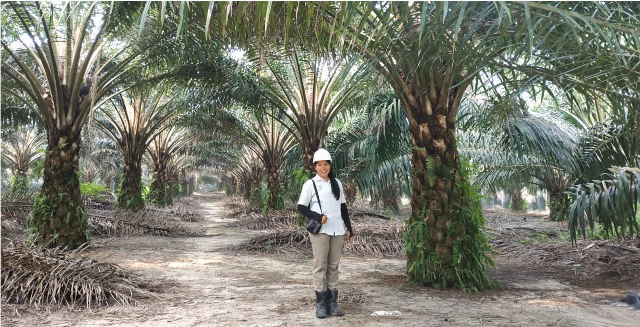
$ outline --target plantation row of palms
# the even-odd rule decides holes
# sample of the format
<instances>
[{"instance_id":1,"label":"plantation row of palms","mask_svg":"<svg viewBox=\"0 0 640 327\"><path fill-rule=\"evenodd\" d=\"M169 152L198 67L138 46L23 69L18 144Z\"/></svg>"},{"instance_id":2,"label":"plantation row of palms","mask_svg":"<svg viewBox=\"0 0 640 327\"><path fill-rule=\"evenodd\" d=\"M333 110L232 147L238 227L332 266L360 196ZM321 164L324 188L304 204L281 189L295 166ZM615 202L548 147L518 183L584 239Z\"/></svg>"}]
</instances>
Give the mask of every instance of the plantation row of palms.
<instances>
[{"instance_id":1,"label":"plantation row of palms","mask_svg":"<svg viewBox=\"0 0 640 327\"><path fill-rule=\"evenodd\" d=\"M490 284L483 267L489 262L479 191L489 195L501 190L518 195L524 188L547 191L552 220L568 219L573 240L597 223L618 236L637 234L640 175L640 56L640 5L630 2L595 3L467 2L206 2L29 3L3 2L2 105L3 141L23 137L24 150L3 150L3 158L21 177L43 151L42 188L35 201L30 226L37 243L76 247L88 241L86 214L80 201L79 176L88 174L90 158L119 150L120 183L117 204L132 211L144 208L142 166L145 161L153 168L153 181L146 199L159 205L170 204L176 180L195 173L214 176L216 186L247 197L256 208L284 209L287 198L295 198L302 182L312 173L312 154L323 146L336 155L332 168L344 183L347 200L370 198L396 210L400 196L410 197L411 212L405 237L408 275L413 282L482 290ZM20 136L23 129L40 129L47 137L46 149L38 153L36 136ZM107 158L92 166L102 171Z\"/></svg>"}]
</instances>

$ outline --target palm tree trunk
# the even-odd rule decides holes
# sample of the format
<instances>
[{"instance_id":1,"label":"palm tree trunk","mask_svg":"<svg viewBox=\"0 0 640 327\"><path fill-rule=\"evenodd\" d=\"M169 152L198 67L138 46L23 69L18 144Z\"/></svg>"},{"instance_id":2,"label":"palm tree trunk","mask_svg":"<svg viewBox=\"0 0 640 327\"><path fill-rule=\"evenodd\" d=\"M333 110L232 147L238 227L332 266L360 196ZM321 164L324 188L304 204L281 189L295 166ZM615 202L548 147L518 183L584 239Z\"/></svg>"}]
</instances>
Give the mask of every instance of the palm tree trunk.
<instances>
[{"instance_id":1,"label":"palm tree trunk","mask_svg":"<svg viewBox=\"0 0 640 327\"><path fill-rule=\"evenodd\" d=\"M351 183L347 183L343 185L345 186L344 187L345 200L348 206L352 205L356 198L357 192L357 188L353 185Z\"/></svg>"},{"instance_id":2,"label":"palm tree trunk","mask_svg":"<svg viewBox=\"0 0 640 327\"><path fill-rule=\"evenodd\" d=\"M522 197L523 189L517 189L512 193L510 203L510 207L511 211L518 212L526 212L526 208L523 204L523 199Z\"/></svg>"},{"instance_id":3,"label":"palm tree trunk","mask_svg":"<svg viewBox=\"0 0 640 327\"><path fill-rule=\"evenodd\" d=\"M397 213L399 210L397 190L398 189L397 185L392 185L386 190L385 191L383 195L383 208L390 210Z\"/></svg>"},{"instance_id":4,"label":"palm tree trunk","mask_svg":"<svg viewBox=\"0 0 640 327\"><path fill-rule=\"evenodd\" d=\"M306 140L303 146L303 165L304 169L308 171L315 172L315 166L313 162L313 155L322 145L320 137L315 137L310 140Z\"/></svg>"},{"instance_id":5,"label":"palm tree trunk","mask_svg":"<svg viewBox=\"0 0 640 327\"><path fill-rule=\"evenodd\" d=\"M284 200L281 196L281 186L279 169L271 167L267 167L268 175L268 187L270 196L269 200L268 205L270 209L280 209L284 208Z\"/></svg>"},{"instance_id":6,"label":"palm tree trunk","mask_svg":"<svg viewBox=\"0 0 640 327\"><path fill-rule=\"evenodd\" d=\"M550 210L549 219L552 221L562 221L568 219L569 209L571 202L568 195L564 193L570 183L570 180L559 172L560 171L554 169L552 174L548 176L543 176L541 180L547 189L549 198L548 201L548 206Z\"/></svg>"},{"instance_id":7,"label":"palm tree trunk","mask_svg":"<svg viewBox=\"0 0 640 327\"><path fill-rule=\"evenodd\" d=\"M29 187L29 180L27 176L27 172L23 170L19 169L15 171L13 179L12 178L11 185L9 191L11 192L22 193L28 191Z\"/></svg>"},{"instance_id":8,"label":"palm tree trunk","mask_svg":"<svg viewBox=\"0 0 640 327\"><path fill-rule=\"evenodd\" d=\"M188 184L188 188L187 195L192 195L195 191L197 188L197 175L192 175L189 177Z\"/></svg>"},{"instance_id":9,"label":"palm tree trunk","mask_svg":"<svg viewBox=\"0 0 640 327\"><path fill-rule=\"evenodd\" d=\"M72 249L76 248L85 243L90 241L90 230L87 223L87 215L82 204L79 183L79 170L78 172L80 132L68 133L69 128L65 126L62 130L55 129L48 131L48 145L44 163L44 182L40 194L36 197L30 223L31 238L37 245L58 246L67 246Z\"/></svg>"},{"instance_id":10,"label":"palm tree trunk","mask_svg":"<svg viewBox=\"0 0 640 327\"><path fill-rule=\"evenodd\" d=\"M185 196L189 195L189 186L190 188L189 181L185 178L181 180L181 185L182 191L183 193L179 195L181 196Z\"/></svg>"},{"instance_id":11,"label":"palm tree trunk","mask_svg":"<svg viewBox=\"0 0 640 327\"><path fill-rule=\"evenodd\" d=\"M262 211L263 204L262 197L261 177L257 171L253 171L250 178L249 195L249 204L251 209L258 211Z\"/></svg>"},{"instance_id":12,"label":"palm tree trunk","mask_svg":"<svg viewBox=\"0 0 640 327\"><path fill-rule=\"evenodd\" d=\"M166 206L170 206L173 204L173 200L177 197L178 197L179 191L179 182L176 176L170 176L167 183L168 187L165 200L165 204Z\"/></svg>"},{"instance_id":13,"label":"palm tree trunk","mask_svg":"<svg viewBox=\"0 0 640 327\"><path fill-rule=\"evenodd\" d=\"M249 201L251 193L252 183L252 181L250 177L246 175L243 181L241 181L241 185L242 195L244 200Z\"/></svg>"},{"instance_id":14,"label":"palm tree trunk","mask_svg":"<svg viewBox=\"0 0 640 327\"><path fill-rule=\"evenodd\" d=\"M568 217L570 202L568 195L564 193L564 189L560 190L549 190L549 207L550 211L549 218L552 221L563 221L568 219Z\"/></svg>"},{"instance_id":15,"label":"palm tree trunk","mask_svg":"<svg viewBox=\"0 0 640 327\"><path fill-rule=\"evenodd\" d=\"M166 178L167 173L165 167L167 166L162 162L154 163L153 170L153 179L148 196L148 200L158 206L163 207L167 205L167 191L168 193L167 176Z\"/></svg>"},{"instance_id":16,"label":"palm tree trunk","mask_svg":"<svg viewBox=\"0 0 640 327\"><path fill-rule=\"evenodd\" d=\"M313 155L315 151L310 149L310 147L305 147L305 150L303 154L303 166L306 171L310 171L314 173L315 169L313 162Z\"/></svg>"},{"instance_id":17,"label":"palm tree trunk","mask_svg":"<svg viewBox=\"0 0 640 327\"><path fill-rule=\"evenodd\" d=\"M123 179L121 182L117 201L118 207L134 211L138 211L144 208L144 200L142 194L142 189L141 176L142 172L141 165L141 158L134 158L134 156L126 156L123 171Z\"/></svg>"},{"instance_id":18,"label":"palm tree trunk","mask_svg":"<svg viewBox=\"0 0 640 327\"><path fill-rule=\"evenodd\" d=\"M455 125L459 96L455 87L452 91L433 88L427 97L416 94L420 88L409 83L407 88L396 88L395 92L399 95L408 114L411 135L413 178L412 213L408 222L408 230L405 237L408 279L414 283L452 287L479 289L487 287L490 281L485 273L483 263L492 261L485 255L489 248L483 235L484 222L479 198L471 187L466 167L462 167L456 146Z\"/></svg>"},{"instance_id":19,"label":"palm tree trunk","mask_svg":"<svg viewBox=\"0 0 640 327\"><path fill-rule=\"evenodd\" d=\"M234 185L235 185L234 189L234 193L235 195L243 197L244 200L244 184L242 180L236 178L235 181Z\"/></svg>"},{"instance_id":20,"label":"palm tree trunk","mask_svg":"<svg viewBox=\"0 0 640 327\"><path fill-rule=\"evenodd\" d=\"M228 175L225 174L221 176L221 182L220 180L221 187L225 192L228 195L235 194L236 184L234 181L234 178Z\"/></svg>"},{"instance_id":21,"label":"palm tree trunk","mask_svg":"<svg viewBox=\"0 0 640 327\"><path fill-rule=\"evenodd\" d=\"M98 174L98 171L96 170L91 169L91 170L84 171L82 175L82 182L84 182L93 183L96 178Z\"/></svg>"},{"instance_id":22,"label":"palm tree trunk","mask_svg":"<svg viewBox=\"0 0 640 327\"><path fill-rule=\"evenodd\" d=\"M411 142L414 147L412 158L412 164L414 168L414 174L412 204L412 213L408 223L410 227L416 222L424 222L428 227L427 239L422 240L425 252L413 251L408 251L407 267L412 268L418 262L435 257L429 264L420 267L420 271L409 271L409 278L417 282L451 285L455 283L455 274L445 273L446 268L451 266L454 247L454 242L465 236L465 229L457 212L450 209L459 206L463 201L463 194L458 190L454 190L452 180L461 181L460 166L453 131L443 130L442 126L435 126L425 119L425 123L418 124L412 128ZM420 132L427 130L433 131L442 130L439 136L449 135L449 142L444 142L443 138L435 138L430 134ZM459 227L457 231L452 231L455 225Z\"/></svg>"}]
</instances>

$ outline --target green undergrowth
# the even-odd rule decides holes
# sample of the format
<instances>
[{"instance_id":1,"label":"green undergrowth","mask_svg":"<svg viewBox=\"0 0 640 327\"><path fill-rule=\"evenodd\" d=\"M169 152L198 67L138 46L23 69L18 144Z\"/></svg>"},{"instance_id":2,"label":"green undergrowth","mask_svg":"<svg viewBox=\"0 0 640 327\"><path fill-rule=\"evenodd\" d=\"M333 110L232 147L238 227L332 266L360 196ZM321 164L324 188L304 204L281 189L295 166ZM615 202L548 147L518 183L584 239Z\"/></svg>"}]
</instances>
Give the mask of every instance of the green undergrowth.
<instances>
[{"instance_id":1,"label":"green undergrowth","mask_svg":"<svg viewBox=\"0 0 640 327\"><path fill-rule=\"evenodd\" d=\"M110 192L108 188L99 184L89 182L85 182L80 184L80 191L82 196L93 198L101 200L105 200L104 194Z\"/></svg>"}]
</instances>

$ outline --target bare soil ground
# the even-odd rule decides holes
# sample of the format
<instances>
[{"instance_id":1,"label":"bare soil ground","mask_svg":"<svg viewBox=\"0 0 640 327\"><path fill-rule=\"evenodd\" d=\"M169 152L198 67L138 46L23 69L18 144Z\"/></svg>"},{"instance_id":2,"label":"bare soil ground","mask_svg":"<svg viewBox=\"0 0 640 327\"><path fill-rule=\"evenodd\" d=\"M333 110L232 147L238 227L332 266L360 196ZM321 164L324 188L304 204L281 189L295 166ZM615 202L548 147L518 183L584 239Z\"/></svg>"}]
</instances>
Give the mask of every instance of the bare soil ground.
<instances>
[{"instance_id":1,"label":"bare soil ground","mask_svg":"<svg viewBox=\"0 0 640 327\"><path fill-rule=\"evenodd\" d=\"M406 282L404 257L369 257L343 256L340 268L341 307L346 316L315 319L314 297L310 274L312 259L306 254L295 256L236 253L228 250L228 246L240 243L262 232L232 226L241 216L231 218L221 203L225 195L208 193L196 195L206 219L189 224L206 230L205 236L176 238L157 236L96 237L92 246L84 254L98 261L114 263L140 275L165 281L167 286L159 292L161 298L148 301L137 307L108 307L93 309L33 309L22 305L2 304L2 326L310 326L314 325L377 326L638 326L640 311L608 304L608 300L620 299L628 292L640 292L640 282L635 271L623 271L612 275L605 265L625 264L614 260L635 260L611 252L601 266L584 266L589 253L606 246L600 243L580 242L576 248L557 237L558 223L544 222L541 215L514 217L500 210L486 212L497 269L489 269L489 274L500 282L502 288L476 293L413 286ZM372 316L375 311L396 311L394 316ZM559 251L567 255L561 261L552 256Z\"/></svg>"}]
</instances>

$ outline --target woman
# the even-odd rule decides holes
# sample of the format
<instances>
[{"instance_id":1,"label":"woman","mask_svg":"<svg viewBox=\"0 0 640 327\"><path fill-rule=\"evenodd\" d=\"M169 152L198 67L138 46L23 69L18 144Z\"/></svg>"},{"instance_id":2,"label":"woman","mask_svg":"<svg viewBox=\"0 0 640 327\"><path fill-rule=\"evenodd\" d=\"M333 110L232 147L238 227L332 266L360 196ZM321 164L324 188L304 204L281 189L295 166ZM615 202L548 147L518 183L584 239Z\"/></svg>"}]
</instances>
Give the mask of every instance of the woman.
<instances>
[{"instance_id":1,"label":"woman","mask_svg":"<svg viewBox=\"0 0 640 327\"><path fill-rule=\"evenodd\" d=\"M336 316L344 315L337 305L338 293L337 287L339 263L342 251L344 230L343 221L347 229L346 234L349 242L353 242L353 233L344 197L342 184L335 177L331 169L331 157L328 151L324 149L319 149L314 153L313 160L317 174L303 185L302 191L298 203L298 210L305 216L322 223L320 231L316 234L309 234L312 244L314 261L313 272L313 278L316 297L316 318L325 318L329 315Z\"/></svg>"}]
</instances>

